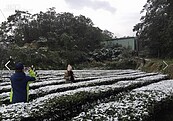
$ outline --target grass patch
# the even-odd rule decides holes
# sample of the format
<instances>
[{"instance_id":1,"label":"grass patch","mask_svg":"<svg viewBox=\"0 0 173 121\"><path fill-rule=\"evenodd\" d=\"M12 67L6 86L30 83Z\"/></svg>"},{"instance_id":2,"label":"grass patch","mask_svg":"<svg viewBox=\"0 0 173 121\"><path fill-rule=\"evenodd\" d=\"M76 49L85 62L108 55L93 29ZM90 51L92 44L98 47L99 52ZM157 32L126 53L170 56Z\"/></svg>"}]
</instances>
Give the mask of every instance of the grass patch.
<instances>
[{"instance_id":1,"label":"grass patch","mask_svg":"<svg viewBox=\"0 0 173 121\"><path fill-rule=\"evenodd\" d=\"M160 59L151 59L147 60L145 65L143 66L141 70L147 72L157 72L165 74L168 74L169 77L173 79L173 60L171 59L164 59L166 60ZM165 69L166 66L163 61L165 61L168 65L167 69L166 67Z\"/></svg>"}]
</instances>

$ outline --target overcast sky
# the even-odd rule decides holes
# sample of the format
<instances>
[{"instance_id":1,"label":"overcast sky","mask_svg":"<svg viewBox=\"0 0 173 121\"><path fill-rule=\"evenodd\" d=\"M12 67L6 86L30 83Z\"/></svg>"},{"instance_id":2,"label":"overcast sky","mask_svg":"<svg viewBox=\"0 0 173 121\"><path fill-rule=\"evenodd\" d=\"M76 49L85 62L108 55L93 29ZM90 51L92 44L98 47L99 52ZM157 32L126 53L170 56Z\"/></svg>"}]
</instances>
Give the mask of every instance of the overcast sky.
<instances>
[{"instance_id":1,"label":"overcast sky","mask_svg":"<svg viewBox=\"0 0 173 121\"><path fill-rule=\"evenodd\" d=\"M80 15L80 14L90 18L93 22L94 26L98 27L103 30L108 30L115 34L114 35L118 37L131 36L135 36L135 34L132 30L134 25L140 22L140 18L141 16L140 12L147 1L148 0L0 0L0 22L4 21L10 15L14 14L15 9L28 11L33 14L41 11L45 12L48 8L55 7L57 13L64 12L68 12L72 13L77 16Z\"/></svg>"}]
</instances>

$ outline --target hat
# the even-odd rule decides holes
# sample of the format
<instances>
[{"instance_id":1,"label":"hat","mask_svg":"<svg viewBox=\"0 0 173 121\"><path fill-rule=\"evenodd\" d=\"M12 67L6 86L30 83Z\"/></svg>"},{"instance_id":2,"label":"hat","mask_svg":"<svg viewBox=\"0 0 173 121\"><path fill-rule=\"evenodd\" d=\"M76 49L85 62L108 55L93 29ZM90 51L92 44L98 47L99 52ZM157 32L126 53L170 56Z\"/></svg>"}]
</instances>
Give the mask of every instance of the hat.
<instances>
[{"instance_id":1,"label":"hat","mask_svg":"<svg viewBox=\"0 0 173 121\"><path fill-rule=\"evenodd\" d=\"M24 69L24 67L22 63L20 62L15 65L15 70L20 70Z\"/></svg>"}]
</instances>

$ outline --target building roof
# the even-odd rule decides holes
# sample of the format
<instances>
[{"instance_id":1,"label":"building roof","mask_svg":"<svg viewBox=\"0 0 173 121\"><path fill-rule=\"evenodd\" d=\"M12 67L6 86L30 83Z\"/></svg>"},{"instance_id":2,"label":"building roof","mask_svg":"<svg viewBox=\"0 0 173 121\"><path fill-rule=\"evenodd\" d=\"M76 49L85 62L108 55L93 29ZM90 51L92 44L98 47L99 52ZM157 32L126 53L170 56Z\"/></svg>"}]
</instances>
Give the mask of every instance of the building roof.
<instances>
[{"instance_id":1,"label":"building roof","mask_svg":"<svg viewBox=\"0 0 173 121\"><path fill-rule=\"evenodd\" d=\"M123 37L121 38L116 38L107 40L105 41L110 41L119 40L132 39L136 38L134 37Z\"/></svg>"}]
</instances>

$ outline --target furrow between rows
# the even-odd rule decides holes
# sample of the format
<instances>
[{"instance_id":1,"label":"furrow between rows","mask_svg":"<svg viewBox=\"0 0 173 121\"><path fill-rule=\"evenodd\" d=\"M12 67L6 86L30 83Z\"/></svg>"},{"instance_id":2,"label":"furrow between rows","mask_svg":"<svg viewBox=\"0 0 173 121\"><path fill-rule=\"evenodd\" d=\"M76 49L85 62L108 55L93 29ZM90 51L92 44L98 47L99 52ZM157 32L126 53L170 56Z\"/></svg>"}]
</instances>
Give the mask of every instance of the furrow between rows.
<instances>
[{"instance_id":1,"label":"furrow between rows","mask_svg":"<svg viewBox=\"0 0 173 121\"><path fill-rule=\"evenodd\" d=\"M123 76L114 77L108 78L110 77L105 78L97 79L86 81L85 81L74 83L60 84L60 82L64 83L64 80L59 80L59 82L55 80L56 81L50 82L51 83L55 82L54 83L53 85L43 86L43 87L38 84L42 84L39 82L37 83L33 83L30 88L31 88L30 93L30 100L32 100L42 96L57 92L60 92L70 90L76 89L82 87L94 86L99 85L107 85L115 83L119 81L126 80L132 80L148 76L156 76L160 78L161 79L167 78L167 76L165 75L159 75L161 76L154 74L156 73L143 73L145 74L141 74L137 75L138 74L132 75L126 74L126 76L122 75ZM4 98L0 100L3 103L9 103L9 92L6 92L6 90L10 91L11 86L10 85L5 88L2 89L4 89L6 93L1 93L0 96ZM42 83L45 84L49 83L49 82L45 83ZM39 85L39 88L34 88L37 87L38 87ZM57 85L54 84L57 83Z\"/></svg>"},{"instance_id":2,"label":"furrow between rows","mask_svg":"<svg viewBox=\"0 0 173 121\"><path fill-rule=\"evenodd\" d=\"M78 112L82 110L82 107L91 101L96 100L100 98L105 98L103 97L117 94L120 92L138 87L152 83L158 82L161 78L161 80L166 78L166 76L164 75L156 75L151 79L152 78L141 77L135 80L129 81L120 81L116 83L109 85L102 85L98 86L88 87L79 88L74 90L70 90L62 92L54 93L40 97L28 103L22 103L12 104L5 106L0 107L0 112L2 115L2 119L6 120L8 119L13 120L14 118L15 115L15 119L28 119L32 120L38 119L36 120L51 119L59 119L59 120L66 117L72 116L74 112ZM69 110L73 104L73 111L69 111ZM54 112L54 115L49 115Z\"/></svg>"}]
</instances>

